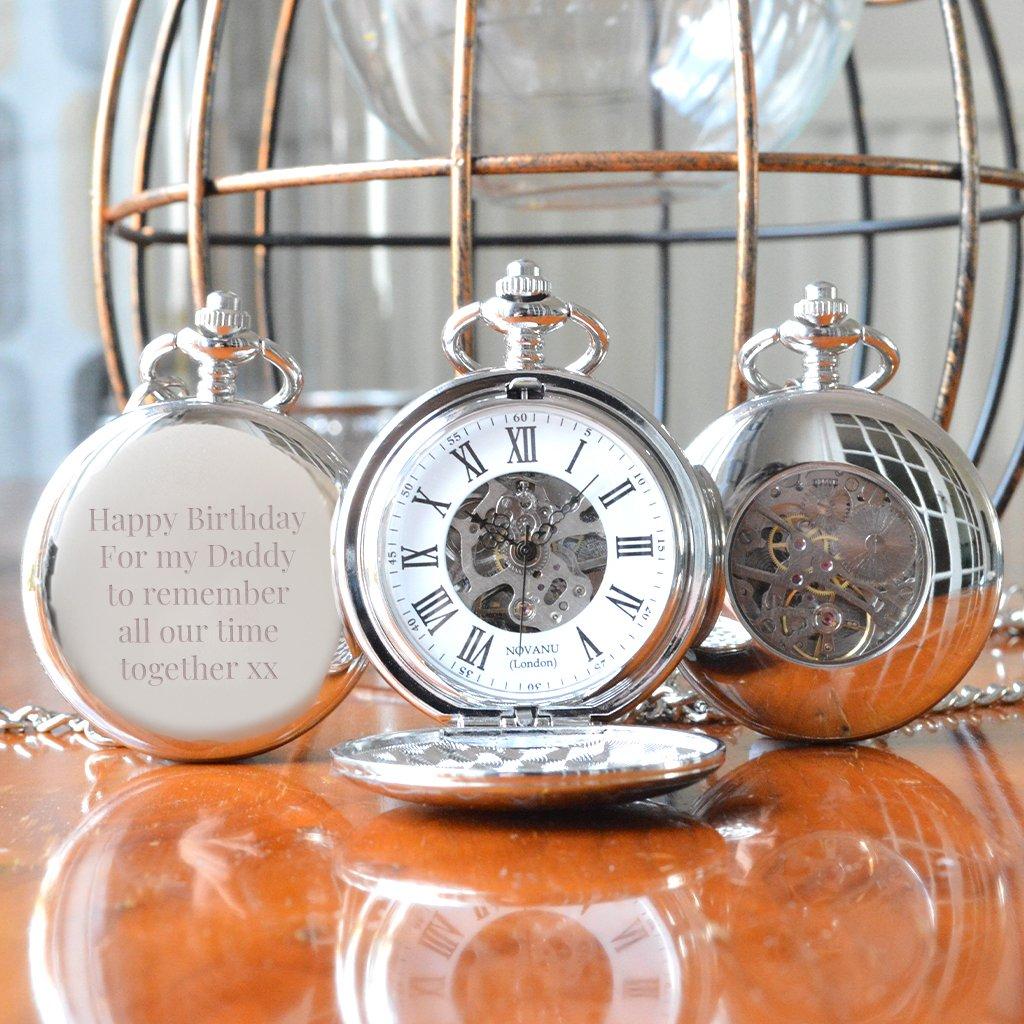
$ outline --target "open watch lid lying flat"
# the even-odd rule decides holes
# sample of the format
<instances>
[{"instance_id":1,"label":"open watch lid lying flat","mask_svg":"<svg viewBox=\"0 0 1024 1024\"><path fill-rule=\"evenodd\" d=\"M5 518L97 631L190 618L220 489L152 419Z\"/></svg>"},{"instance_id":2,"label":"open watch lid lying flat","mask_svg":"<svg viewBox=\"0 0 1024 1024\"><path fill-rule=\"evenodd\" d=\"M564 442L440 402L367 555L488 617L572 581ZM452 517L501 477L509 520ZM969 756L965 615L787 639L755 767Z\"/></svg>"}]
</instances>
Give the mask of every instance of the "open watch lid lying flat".
<instances>
[{"instance_id":1,"label":"open watch lid lying flat","mask_svg":"<svg viewBox=\"0 0 1024 1024\"><path fill-rule=\"evenodd\" d=\"M697 781L720 767L726 752L721 742L704 734L615 725L575 725L543 726L515 724L504 728L478 726L429 729L374 736L341 744L334 750L335 764L348 777L389 796L426 803L480 807L558 806L591 802L613 802L657 795Z\"/></svg>"},{"instance_id":2,"label":"open watch lid lying flat","mask_svg":"<svg viewBox=\"0 0 1024 1024\"><path fill-rule=\"evenodd\" d=\"M723 746L709 737L608 724L646 699L714 620L722 591L722 511L709 477L691 467L666 431L636 403L590 378L607 349L607 332L591 313L556 298L533 264L517 260L497 284L495 297L457 310L444 329L445 351L459 375L402 410L366 453L354 476L334 534L339 588L352 638L404 697L446 725L440 729L355 740L335 749L336 764L350 778L388 794L426 802L502 806L620 800L668 790L703 776L722 762ZM549 334L571 322L588 334L587 351L564 369L547 369L543 352ZM465 352L464 333L479 321L506 337L505 367L484 369Z\"/></svg>"}]
</instances>

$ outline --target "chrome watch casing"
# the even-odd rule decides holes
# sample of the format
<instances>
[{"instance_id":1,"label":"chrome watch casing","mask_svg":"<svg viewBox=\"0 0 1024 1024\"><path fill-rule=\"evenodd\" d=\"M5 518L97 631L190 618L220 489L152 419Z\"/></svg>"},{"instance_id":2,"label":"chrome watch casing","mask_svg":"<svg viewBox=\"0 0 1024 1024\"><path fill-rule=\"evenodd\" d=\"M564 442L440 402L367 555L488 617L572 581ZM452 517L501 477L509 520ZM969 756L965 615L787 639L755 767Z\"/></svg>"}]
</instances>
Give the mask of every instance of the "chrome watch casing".
<instances>
[{"instance_id":1,"label":"chrome watch casing","mask_svg":"<svg viewBox=\"0 0 1024 1024\"><path fill-rule=\"evenodd\" d=\"M672 499L673 527L680 541L670 608L653 639L622 674L595 691L563 705L541 706L538 710L556 717L583 715L606 721L635 706L668 674L709 617L720 584L717 509L710 503L708 490L697 472L684 461L672 439L628 398L604 386L565 371L484 370L448 381L404 409L372 444L354 472L340 512L335 559L345 569L339 582L348 628L379 669L420 709L440 719L494 718L515 708L495 705L439 679L415 649L393 627L393 614L382 597L377 545L386 507L395 495L401 462L391 458L413 434L442 434L448 421L475 405L483 407L515 390L543 389L543 396L523 401L543 401L548 409L581 408L612 430L629 433L650 452L650 468Z\"/></svg>"},{"instance_id":2,"label":"chrome watch casing","mask_svg":"<svg viewBox=\"0 0 1024 1024\"><path fill-rule=\"evenodd\" d=\"M316 659L325 665L321 683L303 683L305 698L289 696L287 670L280 680L281 695L261 710L254 702L251 713L220 703L224 697L211 691L198 701L194 693L178 699L195 703L195 717L204 724L191 730L153 725L149 709L136 715L99 694L89 658L80 665L67 649L69 617L89 616L90 610L72 593L73 580L64 580L62 596L54 592L61 575L61 562L73 555L78 539L69 525L74 508L89 499L90 487L105 474L121 478L128 492L151 472L159 475L166 467L130 455L154 443L175 462L175 473L205 451L257 481L273 462L282 473L306 486L324 517L323 555L326 563L330 552L329 523L348 479L348 470L332 446L307 426L283 413L301 390L301 375L290 357L230 319L244 317L232 293L213 293L196 318L197 328L159 337L145 349L140 363L142 379L125 412L106 423L67 457L38 500L23 547L23 606L32 642L45 670L63 697L104 735L151 755L182 761L211 761L244 757L279 746L307 730L333 710L355 684L362 661L349 647L327 576L325 595L331 603L328 612L318 605L320 620L332 619L330 639L326 627L317 629ZM278 367L285 381L280 391L264 405L234 395L234 367L258 356ZM157 362L177 349L200 361L198 397L189 397L182 381L154 373ZM219 308L230 298L235 308ZM201 487L193 500L203 500ZM141 463L146 471L136 478Z\"/></svg>"},{"instance_id":3,"label":"chrome watch casing","mask_svg":"<svg viewBox=\"0 0 1024 1024\"><path fill-rule=\"evenodd\" d=\"M868 737L893 729L929 710L961 680L988 638L997 607L1003 566L997 517L975 467L947 433L910 406L875 392L895 374L899 358L890 340L849 318L832 285L811 285L793 320L750 339L741 354L741 368L755 395L711 424L686 449L689 458L709 471L722 495L728 526L725 563L728 597L712 635L688 653L680 674L725 713L768 735L821 741ZM757 502L788 487L807 493L807 508L820 510L820 520L793 504L790 519L768 529L767 540L748 528L744 539L750 549L763 545L767 553L752 585L737 573L744 517ZM893 611L886 592L893 585L904 587L901 619L841 657L820 626L822 613L834 633L843 619L843 593L853 594L862 611L845 611L852 627L868 631ZM804 356L803 379L780 386L766 380L753 365L759 353L778 343ZM881 352L884 365L855 386L840 384L836 370L837 355L861 341ZM804 633L803 648L775 643L764 629L791 616ZM817 544L822 558L809 575L803 565L791 574L788 562L796 546ZM791 588L793 615L779 605L776 576ZM750 593L760 593L765 618L751 617ZM834 497L816 501L811 494L817 486ZM775 529L790 539L771 540ZM775 542L784 555L767 550ZM848 501L838 493L846 482ZM801 620L801 603L810 610Z\"/></svg>"},{"instance_id":4,"label":"chrome watch casing","mask_svg":"<svg viewBox=\"0 0 1024 1024\"><path fill-rule=\"evenodd\" d=\"M335 561L342 604L353 641L404 697L447 727L392 743L386 736L350 742L335 749L336 764L348 777L389 794L430 802L499 806L624 798L677 786L685 776L703 774L721 761L717 741L677 739L675 757L665 754L657 771L642 750L650 734L643 729L599 726L633 709L667 677L687 647L713 623L721 593L721 512L714 489L704 474L690 466L668 433L629 398L586 377L600 360L607 342L605 330L591 314L553 298L530 264L512 264L496 298L456 312L445 329L450 358L464 374L436 388L402 410L369 448L354 472L335 530ZM545 411L577 412L634 445L668 500L677 552L667 606L640 649L610 679L582 681L572 693L549 699L503 701L441 676L403 632L384 590L383 526L411 453L424 450L427 440L443 436L453 419L507 401L542 404ZM543 366L543 335L573 319L591 334L589 354L564 371ZM510 338L505 369L484 369L466 358L459 342L465 329L478 318ZM597 762L585 753L591 724L620 752ZM620 746L632 744L638 757L634 773L623 762ZM583 751L575 763L567 747Z\"/></svg>"}]
</instances>

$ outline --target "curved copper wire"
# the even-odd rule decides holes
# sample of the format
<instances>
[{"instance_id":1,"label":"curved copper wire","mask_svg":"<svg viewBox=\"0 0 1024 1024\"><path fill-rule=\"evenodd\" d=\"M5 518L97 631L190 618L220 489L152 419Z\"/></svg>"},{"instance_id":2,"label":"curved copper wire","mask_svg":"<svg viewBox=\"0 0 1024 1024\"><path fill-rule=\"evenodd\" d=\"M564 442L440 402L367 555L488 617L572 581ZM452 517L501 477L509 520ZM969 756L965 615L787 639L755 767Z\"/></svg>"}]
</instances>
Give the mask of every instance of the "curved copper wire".
<instances>
[{"instance_id":1,"label":"curved copper wire","mask_svg":"<svg viewBox=\"0 0 1024 1024\"><path fill-rule=\"evenodd\" d=\"M282 0L267 71L256 163L256 169L261 171L269 168L273 162L277 138L277 126L284 76L298 4L298 0ZM270 260L268 246L257 243L253 248L254 272L254 290L258 332L265 337L273 337L274 333L270 294ZM257 190L254 199L254 233L264 235L270 228L270 193L266 190Z\"/></svg>"},{"instance_id":2,"label":"curved copper wire","mask_svg":"<svg viewBox=\"0 0 1024 1024\"><path fill-rule=\"evenodd\" d=\"M869 153L869 144L862 91L854 52L851 48L845 67L845 76L854 138L858 153ZM861 235L862 271L861 297L857 315L861 322L871 324L873 317L875 282L875 234L865 233ZM875 215L874 208L873 179L869 176L864 176L859 180L860 216L861 221L872 221ZM868 346L859 345L854 353L850 379L855 381L865 377Z\"/></svg>"},{"instance_id":3,"label":"curved copper wire","mask_svg":"<svg viewBox=\"0 0 1024 1024\"><path fill-rule=\"evenodd\" d=\"M125 0L116 15L101 84L94 141L90 214L94 280L99 326L103 342L105 364L115 399L123 405L129 391L114 309L109 256L109 229L112 219L108 215L110 192L110 172L113 137L125 61L142 0Z\"/></svg>"},{"instance_id":4,"label":"curved copper wire","mask_svg":"<svg viewBox=\"0 0 1024 1024\"><path fill-rule=\"evenodd\" d=\"M956 284L946 357L933 417L945 430L950 426L962 377L972 316L978 261L980 186L980 162L978 149L976 113L963 19L959 0L940 0L949 53L955 98L957 137L961 169L960 180L960 224Z\"/></svg>"},{"instance_id":5,"label":"curved copper wire","mask_svg":"<svg viewBox=\"0 0 1024 1024\"><path fill-rule=\"evenodd\" d=\"M711 227L694 229L658 228L651 230L594 231L582 233L516 231L507 233L475 233L474 248L490 248L570 246L653 246L736 242L735 221L731 228ZM385 234L290 230L257 235L251 231L212 231L207 236L212 247L249 249L261 242L269 248L450 248L450 233L416 232L389 232ZM897 217L760 224L759 242L841 238L930 231L959 226L959 212ZM147 227L139 232L123 222L111 226L112 235L139 246L186 245L186 232ZM979 222L1018 224L1024 219L1024 202L982 207Z\"/></svg>"},{"instance_id":6,"label":"curved copper wire","mask_svg":"<svg viewBox=\"0 0 1024 1024\"><path fill-rule=\"evenodd\" d=\"M757 99L750 5L750 0L730 0L734 54L734 82L736 102L737 146L737 213L736 278L733 335L733 349L736 354L753 332L754 306L756 294L757 240L759 212L759 164ZM746 399L746 384L738 368L738 359L731 360L727 402L730 409Z\"/></svg>"},{"instance_id":7,"label":"curved copper wire","mask_svg":"<svg viewBox=\"0 0 1024 1024\"><path fill-rule=\"evenodd\" d=\"M458 308L473 300L473 230L472 185L473 173L472 150L474 79L477 0L457 0L456 7L454 49L454 75L452 99L450 165L450 211L452 296L453 308ZM468 354L472 355L472 337L466 338Z\"/></svg>"},{"instance_id":8,"label":"curved copper wire","mask_svg":"<svg viewBox=\"0 0 1024 1024\"><path fill-rule=\"evenodd\" d=\"M204 200L208 192L207 182L213 96L213 82L227 0L207 0L199 34L196 69L194 73L187 160L186 202L189 267L193 303L196 308L203 307L209 288L209 247L207 243L207 220Z\"/></svg>"},{"instance_id":9,"label":"curved copper wire","mask_svg":"<svg viewBox=\"0 0 1024 1024\"><path fill-rule=\"evenodd\" d=\"M138 127L139 144L136 149L132 180L132 191L138 193L144 191L149 185L158 114L170 52L177 35L184 0L169 0L162 13L154 44L154 49L141 102ZM133 331L137 348L140 352L150 336L145 295L145 251L139 248L134 254L129 281L132 303ZM137 230L142 230L147 222L145 212L140 212L132 219Z\"/></svg>"},{"instance_id":10,"label":"curved copper wire","mask_svg":"<svg viewBox=\"0 0 1024 1024\"><path fill-rule=\"evenodd\" d=\"M592 173L675 172L737 172L737 158L734 152L656 151L590 151L584 152L520 154L474 157L471 162L473 175ZM312 165L227 174L206 182L206 196L240 194L258 191L368 181L447 176L451 161L444 157ZM960 163L927 159L860 154L761 152L758 159L761 173L847 174L946 180L960 180ZM184 182L149 189L106 207L103 213L106 224L117 222L135 213L185 201L189 189ZM1011 188L1024 188L1024 171L982 165L980 172L980 183Z\"/></svg>"}]
</instances>

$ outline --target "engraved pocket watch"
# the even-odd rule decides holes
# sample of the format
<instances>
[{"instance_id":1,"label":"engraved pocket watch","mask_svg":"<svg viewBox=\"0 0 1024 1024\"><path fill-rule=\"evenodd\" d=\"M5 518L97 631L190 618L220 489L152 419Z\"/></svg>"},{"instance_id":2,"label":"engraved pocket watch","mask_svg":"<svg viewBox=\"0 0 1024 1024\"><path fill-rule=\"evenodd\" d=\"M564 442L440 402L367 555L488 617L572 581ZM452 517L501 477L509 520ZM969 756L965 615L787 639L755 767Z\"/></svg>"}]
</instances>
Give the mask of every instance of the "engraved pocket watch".
<instances>
[{"instance_id":1,"label":"engraved pocket watch","mask_svg":"<svg viewBox=\"0 0 1024 1024\"><path fill-rule=\"evenodd\" d=\"M64 697L106 735L154 755L181 760L209 760L247 756L282 744L312 726L337 705L355 682L355 661L345 641L330 568L331 522L349 473L332 448L305 425L283 414L302 389L300 369L289 356L248 329L249 318L230 292L214 292L195 318L195 327L159 337L145 348L140 358L140 382L123 413L102 427L68 457L43 493L31 522L23 557L24 607L34 646L48 674ZM234 395L237 369L259 357L283 377L281 389L263 405ZM182 381L156 375L157 363L177 351L198 364L197 396L189 397Z\"/></svg>"},{"instance_id":2,"label":"engraved pocket watch","mask_svg":"<svg viewBox=\"0 0 1024 1024\"><path fill-rule=\"evenodd\" d=\"M755 397L710 424L687 449L688 458L709 470L721 492L729 524L725 552L727 600L715 629L684 663L693 685L721 709L753 728L773 736L817 740L856 739L888 731L926 712L961 680L986 643L997 609L1002 567L999 531L995 511L973 464L947 433L912 407L877 393L897 372L900 357L890 339L852 319L833 284L810 284L789 321L753 336L740 351L740 368ZM803 377L785 385L772 384L756 366L759 356L779 346L803 357ZM862 342L881 356L879 367L851 387L838 381L838 356Z\"/></svg>"},{"instance_id":3,"label":"engraved pocket watch","mask_svg":"<svg viewBox=\"0 0 1024 1024\"><path fill-rule=\"evenodd\" d=\"M460 375L406 407L379 436L358 465L341 511L335 543L346 624L380 672L417 706L446 724L439 729L356 740L334 750L341 771L374 788L413 800L490 805L569 802L589 798L619 799L678 786L718 766L723 747L707 737L604 724L633 708L663 680L716 613L720 594L720 506L707 476L691 467L664 429L627 398L589 378L608 349L607 331L591 313L554 297L536 265L523 261L510 264L493 297L458 310L444 327L444 351ZM544 366L546 336L570 322L587 332L588 350L562 371ZM478 321L507 337L505 368L483 368L465 352L464 334Z\"/></svg>"}]
</instances>

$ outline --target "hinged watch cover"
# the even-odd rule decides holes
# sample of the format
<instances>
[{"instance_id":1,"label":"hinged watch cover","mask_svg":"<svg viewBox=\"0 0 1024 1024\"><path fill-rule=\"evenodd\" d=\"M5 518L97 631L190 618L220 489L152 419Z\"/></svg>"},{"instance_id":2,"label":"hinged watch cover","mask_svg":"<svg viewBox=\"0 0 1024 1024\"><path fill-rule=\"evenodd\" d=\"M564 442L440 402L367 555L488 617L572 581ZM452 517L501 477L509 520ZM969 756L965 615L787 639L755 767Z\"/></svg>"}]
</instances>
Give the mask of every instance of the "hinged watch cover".
<instances>
[{"instance_id":1,"label":"hinged watch cover","mask_svg":"<svg viewBox=\"0 0 1024 1024\"><path fill-rule=\"evenodd\" d=\"M348 777L388 796L430 804L484 808L559 806L628 800L664 793L698 781L718 768L725 759L725 747L718 739L700 733L635 726L593 724L492 728L472 724L373 736L340 744L334 751L335 765Z\"/></svg>"},{"instance_id":2,"label":"hinged watch cover","mask_svg":"<svg viewBox=\"0 0 1024 1024\"><path fill-rule=\"evenodd\" d=\"M301 373L291 357L248 329L249 318L231 292L213 292L192 326L152 341L140 356L140 383L123 413L102 427L68 457L42 495L30 525L23 558L24 607L34 646L49 676L66 699L105 734L154 755L181 760L210 760L245 756L280 745L311 726L337 705L355 681L355 661L344 637L330 572L330 522L349 474L334 450L309 428L284 414L301 389ZM276 369L284 384L264 405L235 396L237 368L260 359ZM176 354L189 357L199 369L195 398L178 378L156 375L157 363Z\"/></svg>"},{"instance_id":3,"label":"hinged watch cover","mask_svg":"<svg viewBox=\"0 0 1024 1024\"><path fill-rule=\"evenodd\" d=\"M388 794L429 802L502 806L624 799L677 787L718 767L723 747L709 737L606 724L634 709L672 669L688 646L712 625L720 598L721 509L711 480L688 464L665 430L627 398L589 379L608 347L607 331L591 313L555 297L535 264L511 263L491 299L456 310L444 329L445 352L460 375L410 405L383 431L356 468L336 529L336 563L346 620L358 645L402 694L445 725L439 729L359 739L335 748L336 766L349 777ZM570 322L587 332L587 351L562 371L545 367L545 347L551 334ZM466 337L473 324L484 324L507 339L504 368L484 368L467 354Z\"/></svg>"}]
</instances>

